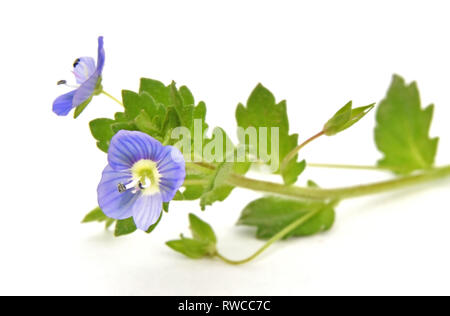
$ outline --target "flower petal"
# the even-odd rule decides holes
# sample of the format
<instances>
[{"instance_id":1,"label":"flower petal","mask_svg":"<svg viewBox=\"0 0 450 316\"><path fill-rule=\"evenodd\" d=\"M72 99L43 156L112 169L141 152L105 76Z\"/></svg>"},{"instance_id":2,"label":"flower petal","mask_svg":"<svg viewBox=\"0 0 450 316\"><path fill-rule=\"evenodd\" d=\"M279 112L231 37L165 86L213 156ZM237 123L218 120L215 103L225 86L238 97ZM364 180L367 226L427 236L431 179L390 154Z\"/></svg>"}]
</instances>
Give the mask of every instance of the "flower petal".
<instances>
[{"instance_id":1,"label":"flower petal","mask_svg":"<svg viewBox=\"0 0 450 316\"><path fill-rule=\"evenodd\" d=\"M82 84L91 77L91 76L96 70L95 60L91 57L79 57L74 64L74 68L73 72L75 76L77 84Z\"/></svg>"},{"instance_id":2,"label":"flower petal","mask_svg":"<svg viewBox=\"0 0 450 316\"><path fill-rule=\"evenodd\" d=\"M141 195L138 193L134 194L129 190L120 194L118 188L118 184L121 183L125 184L131 181L132 177L130 172L122 172L114 171L109 165L103 170L102 178L98 187L98 202L101 209L108 217L120 220L130 218L133 214L132 210L134 205Z\"/></svg>"},{"instance_id":3,"label":"flower petal","mask_svg":"<svg viewBox=\"0 0 450 316\"><path fill-rule=\"evenodd\" d=\"M102 36L98 38L98 53L97 68L88 79L83 82L76 92L73 101L74 107L78 106L90 98L93 94L98 83L101 78L101 75L103 70L105 59L105 53L103 45L103 38Z\"/></svg>"},{"instance_id":4,"label":"flower petal","mask_svg":"<svg viewBox=\"0 0 450 316\"><path fill-rule=\"evenodd\" d=\"M101 75L103 70L105 59L105 52L103 42L103 36L100 36L98 39L98 51L97 68L97 72L100 77Z\"/></svg>"},{"instance_id":5,"label":"flower petal","mask_svg":"<svg viewBox=\"0 0 450 316\"><path fill-rule=\"evenodd\" d=\"M171 201L177 192L184 182L186 174L185 169L185 162L183 156L180 151L176 148L171 146L165 146L164 149L164 156L158 162L158 170L161 175L159 184L160 190L162 196L163 202L167 202Z\"/></svg>"},{"instance_id":6,"label":"flower petal","mask_svg":"<svg viewBox=\"0 0 450 316\"><path fill-rule=\"evenodd\" d=\"M56 99L55 100L53 104L53 112L58 115L61 116L65 116L69 114L69 113L73 108L73 99L76 92L76 90L67 93L60 96Z\"/></svg>"},{"instance_id":7,"label":"flower petal","mask_svg":"<svg viewBox=\"0 0 450 316\"><path fill-rule=\"evenodd\" d=\"M73 103L74 107L76 107L80 105L87 100L93 95L99 79L99 77L95 71L94 74L87 80L77 89L73 99Z\"/></svg>"},{"instance_id":8,"label":"flower petal","mask_svg":"<svg viewBox=\"0 0 450 316\"><path fill-rule=\"evenodd\" d=\"M158 220L160 216L162 209L162 199L161 194L157 193L153 195L141 195L134 205L133 208L133 217L137 228L147 232L151 225L155 224Z\"/></svg>"},{"instance_id":9,"label":"flower petal","mask_svg":"<svg viewBox=\"0 0 450 316\"><path fill-rule=\"evenodd\" d=\"M147 159L154 161L158 161L158 158L161 157L164 148L161 143L150 136L144 133L136 131L129 131L121 130L112 138L109 149L108 158L109 165L115 170L129 170L138 160Z\"/></svg>"}]
</instances>

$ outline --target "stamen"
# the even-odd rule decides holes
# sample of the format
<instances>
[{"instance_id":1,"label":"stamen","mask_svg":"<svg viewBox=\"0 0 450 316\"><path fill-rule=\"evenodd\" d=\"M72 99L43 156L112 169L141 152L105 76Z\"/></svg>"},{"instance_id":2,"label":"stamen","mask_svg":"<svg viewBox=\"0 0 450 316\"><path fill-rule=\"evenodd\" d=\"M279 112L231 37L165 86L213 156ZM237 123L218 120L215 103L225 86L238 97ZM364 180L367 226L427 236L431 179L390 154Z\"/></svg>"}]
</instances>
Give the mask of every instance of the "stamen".
<instances>
[{"instance_id":1,"label":"stamen","mask_svg":"<svg viewBox=\"0 0 450 316\"><path fill-rule=\"evenodd\" d=\"M64 85L68 87L76 89L79 88L79 85L74 85L68 84L66 80L59 80L57 83L57 85Z\"/></svg>"},{"instance_id":2,"label":"stamen","mask_svg":"<svg viewBox=\"0 0 450 316\"><path fill-rule=\"evenodd\" d=\"M119 193L123 193L131 189L136 189L139 184L140 186L140 181L138 180L134 180L132 181L126 185L122 184L124 183L119 183L117 187L118 187L118 189ZM137 192L132 192L135 193Z\"/></svg>"},{"instance_id":3,"label":"stamen","mask_svg":"<svg viewBox=\"0 0 450 316\"><path fill-rule=\"evenodd\" d=\"M150 187L152 183L150 179L147 177L142 180L144 181L139 182L139 188L142 190L144 190Z\"/></svg>"},{"instance_id":4,"label":"stamen","mask_svg":"<svg viewBox=\"0 0 450 316\"><path fill-rule=\"evenodd\" d=\"M124 184L120 183L118 185L118 189L119 193L125 193L123 192L127 191L126 186Z\"/></svg>"},{"instance_id":5,"label":"stamen","mask_svg":"<svg viewBox=\"0 0 450 316\"><path fill-rule=\"evenodd\" d=\"M80 58L78 58L74 61L73 65L74 69L80 62Z\"/></svg>"}]
</instances>

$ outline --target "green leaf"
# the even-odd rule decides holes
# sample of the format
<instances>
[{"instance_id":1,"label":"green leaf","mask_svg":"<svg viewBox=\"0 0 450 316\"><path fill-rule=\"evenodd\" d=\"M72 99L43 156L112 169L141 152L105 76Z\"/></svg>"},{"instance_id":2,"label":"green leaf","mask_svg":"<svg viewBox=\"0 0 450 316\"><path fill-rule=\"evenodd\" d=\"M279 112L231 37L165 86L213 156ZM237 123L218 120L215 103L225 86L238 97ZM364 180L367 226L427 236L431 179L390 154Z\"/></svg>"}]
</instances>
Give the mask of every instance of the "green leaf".
<instances>
[{"instance_id":1,"label":"green leaf","mask_svg":"<svg viewBox=\"0 0 450 316\"><path fill-rule=\"evenodd\" d=\"M135 119L135 123L138 129L143 132L151 135L160 134L161 126L150 117L145 110L141 110L139 114L137 115Z\"/></svg>"},{"instance_id":2,"label":"green leaf","mask_svg":"<svg viewBox=\"0 0 450 316\"><path fill-rule=\"evenodd\" d=\"M185 238L182 234L179 240L173 240L166 243L169 247L176 251L181 253L191 258L196 259L204 257L210 257L214 256L217 252L216 247L217 239L215 234L211 226L193 214L189 214L190 227L193 237L194 238Z\"/></svg>"},{"instance_id":3,"label":"green leaf","mask_svg":"<svg viewBox=\"0 0 450 316\"><path fill-rule=\"evenodd\" d=\"M288 168L283 168L282 172L282 176L284 181L286 185L290 185L295 183L297 180L299 175L303 173L303 172L306 168L307 164L306 165L306 160L303 160L300 162L291 161L288 165Z\"/></svg>"},{"instance_id":4,"label":"green leaf","mask_svg":"<svg viewBox=\"0 0 450 316\"><path fill-rule=\"evenodd\" d=\"M116 224L115 229L114 236L118 237L130 234L136 231L138 229L137 228L132 217L130 217L130 218L122 220L118 220Z\"/></svg>"},{"instance_id":5,"label":"green leaf","mask_svg":"<svg viewBox=\"0 0 450 316\"><path fill-rule=\"evenodd\" d=\"M210 244L216 244L217 240L216 236L211 226L207 223L202 220L194 214L189 214L190 227L192 234L194 238L195 239L208 242Z\"/></svg>"},{"instance_id":6,"label":"green leaf","mask_svg":"<svg viewBox=\"0 0 450 316\"><path fill-rule=\"evenodd\" d=\"M161 82L156 80L145 78L141 78L139 92L141 93L145 92L152 96L157 102L165 105L169 105L170 103L170 88L166 86Z\"/></svg>"},{"instance_id":7,"label":"green leaf","mask_svg":"<svg viewBox=\"0 0 450 316\"><path fill-rule=\"evenodd\" d=\"M134 220L131 216L130 218L122 220L118 220L116 224L114 235L118 237L126 235L133 233L138 230L137 229ZM156 223L150 226L146 233L151 233L161 221L163 212L162 211Z\"/></svg>"},{"instance_id":8,"label":"green leaf","mask_svg":"<svg viewBox=\"0 0 450 316\"><path fill-rule=\"evenodd\" d=\"M102 222L107 220L109 219L103 212L99 207L97 207L85 216L85 217L82 221L82 223L98 222Z\"/></svg>"},{"instance_id":9,"label":"green leaf","mask_svg":"<svg viewBox=\"0 0 450 316\"><path fill-rule=\"evenodd\" d=\"M195 101L193 96L190 90L185 86L181 86L179 89L179 92L182 98L183 98L184 104L189 105L195 105Z\"/></svg>"},{"instance_id":10,"label":"green leaf","mask_svg":"<svg viewBox=\"0 0 450 316\"><path fill-rule=\"evenodd\" d=\"M111 119L102 118L100 119L95 119L89 123L90 129L93 136L97 141L97 145L99 149L105 152L108 152L108 150L111 138L115 135L111 127L111 126L115 121Z\"/></svg>"},{"instance_id":11,"label":"green leaf","mask_svg":"<svg viewBox=\"0 0 450 316\"><path fill-rule=\"evenodd\" d=\"M374 108L375 104L371 104L366 106L359 107L354 109L352 107L352 100L343 107L324 125L323 132L328 136L332 136L337 134L347 129L356 123L364 117L368 113Z\"/></svg>"},{"instance_id":12,"label":"green leaf","mask_svg":"<svg viewBox=\"0 0 450 316\"><path fill-rule=\"evenodd\" d=\"M233 187L225 184L226 181L232 173L234 169L234 163L224 162L218 166L213 175L209 178L209 183L206 188L201 197L200 205L203 211L207 205L212 205L216 201L222 201L230 194Z\"/></svg>"},{"instance_id":13,"label":"green leaf","mask_svg":"<svg viewBox=\"0 0 450 316\"><path fill-rule=\"evenodd\" d=\"M185 104L184 100L181 94L176 87L175 81L170 86L170 104L174 106L179 118L181 126L188 127L186 128L191 128L193 123L193 116L194 104Z\"/></svg>"},{"instance_id":14,"label":"green leaf","mask_svg":"<svg viewBox=\"0 0 450 316\"><path fill-rule=\"evenodd\" d=\"M109 218L105 221L105 229L109 229L116 221L115 219Z\"/></svg>"},{"instance_id":15,"label":"green leaf","mask_svg":"<svg viewBox=\"0 0 450 316\"><path fill-rule=\"evenodd\" d=\"M167 246L176 251L183 254L188 257L193 259L197 259L202 258L206 256L211 256L213 255L210 251L208 243L204 241L200 241L195 239L191 239L182 237L178 240L174 240L166 242Z\"/></svg>"},{"instance_id":16,"label":"green leaf","mask_svg":"<svg viewBox=\"0 0 450 316\"><path fill-rule=\"evenodd\" d=\"M203 131L207 130L208 126L205 121L206 113L206 106L204 102L200 102L196 107L194 104L194 98L189 89L185 85L178 89L173 81L171 85L166 86L161 82L152 79L142 78L139 93L127 90L122 90L122 100L124 107L124 112L115 113L115 119L99 119L91 122L91 130L94 137L97 141L97 145L102 151L107 152L111 138L120 130L141 131L150 135L164 144L172 145L178 141L170 138L174 129L182 126L194 131L194 119L200 119Z\"/></svg>"},{"instance_id":17,"label":"green leaf","mask_svg":"<svg viewBox=\"0 0 450 316\"><path fill-rule=\"evenodd\" d=\"M92 100L93 97L92 96L75 108L74 115L75 120L77 118L78 118Z\"/></svg>"},{"instance_id":18,"label":"green leaf","mask_svg":"<svg viewBox=\"0 0 450 316\"><path fill-rule=\"evenodd\" d=\"M272 134L271 127L279 127L279 142L276 143L279 145L279 164L298 144L298 134L289 135L289 124L286 106L286 101L281 101L280 103L276 103L274 95L267 89L263 85L259 84L252 92L247 102L247 105L239 104L236 111L236 117L238 126L245 129L252 127L257 128L258 142L258 158L264 159L260 154L264 152L270 155L273 149L271 143ZM286 166L283 171L283 177L287 184L291 184L295 182L300 174L303 170L303 163L297 163L298 154ZM260 139L262 137L259 128L264 127L268 128L267 133L267 146L261 146Z\"/></svg>"},{"instance_id":19,"label":"green leaf","mask_svg":"<svg viewBox=\"0 0 450 316\"><path fill-rule=\"evenodd\" d=\"M203 211L208 205L212 205L215 201L224 201L231 193L235 187L226 183L226 181L232 173L240 175L244 175L250 169L251 163L249 162L228 162L233 160L236 153L236 149L231 140L223 129L219 128L216 128L213 133L213 138L206 140L206 146L219 140L218 144L222 144L221 154L218 158L220 162L212 163L216 168L213 173L208 176L203 176L203 179L208 180L207 184L203 187L203 191L201 196L200 205Z\"/></svg>"},{"instance_id":20,"label":"green leaf","mask_svg":"<svg viewBox=\"0 0 450 316\"><path fill-rule=\"evenodd\" d=\"M270 238L294 221L306 215L310 212L319 212L314 216L289 234L285 238L296 236L307 236L319 233L330 229L334 223L335 217L335 213L332 204L318 201L300 201L285 199L277 197L265 197L254 201L245 207L238 222L238 225L255 226L257 230L256 234L257 238L266 239Z\"/></svg>"},{"instance_id":21,"label":"green leaf","mask_svg":"<svg viewBox=\"0 0 450 316\"><path fill-rule=\"evenodd\" d=\"M100 222L104 222L105 224L105 228L107 229L113 224L117 221L116 220L111 218L107 217L99 207L96 208L86 215L82 222L83 223Z\"/></svg>"},{"instance_id":22,"label":"green leaf","mask_svg":"<svg viewBox=\"0 0 450 316\"><path fill-rule=\"evenodd\" d=\"M380 167L387 168L398 174L408 174L416 170L423 170L431 168L434 163L437 150L438 138L430 138L429 134L433 113L434 106L430 105L422 110L418 88L415 82L408 85L405 83L404 79L399 76L395 75L386 96L379 104L376 116L377 124L375 130L375 139L378 149L384 154L384 158L377 162Z\"/></svg>"},{"instance_id":23,"label":"green leaf","mask_svg":"<svg viewBox=\"0 0 450 316\"><path fill-rule=\"evenodd\" d=\"M148 230L145 232L148 234L150 233L157 227L161 220L164 212L161 212L161 213L156 223L150 226ZM168 212L168 203L163 203L163 210L166 210L166 207Z\"/></svg>"},{"instance_id":24,"label":"green leaf","mask_svg":"<svg viewBox=\"0 0 450 316\"><path fill-rule=\"evenodd\" d=\"M169 211L169 206L170 202L164 202L163 205L163 209L167 214Z\"/></svg>"}]
</instances>

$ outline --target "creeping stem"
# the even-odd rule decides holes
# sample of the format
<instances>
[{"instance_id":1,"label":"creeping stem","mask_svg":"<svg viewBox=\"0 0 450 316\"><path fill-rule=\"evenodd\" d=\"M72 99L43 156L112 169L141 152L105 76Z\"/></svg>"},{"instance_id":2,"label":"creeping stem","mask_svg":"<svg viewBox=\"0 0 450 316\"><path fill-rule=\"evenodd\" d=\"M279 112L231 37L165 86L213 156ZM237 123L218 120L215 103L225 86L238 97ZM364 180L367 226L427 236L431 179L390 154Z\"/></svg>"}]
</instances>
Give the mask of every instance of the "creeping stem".
<instances>
[{"instance_id":1,"label":"creeping stem","mask_svg":"<svg viewBox=\"0 0 450 316\"><path fill-rule=\"evenodd\" d=\"M231 185L252 190L294 198L307 199L331 200L332 207L336 207L340 199L350 198L379 193L414 185L450 176L450 165L442 167L434 168L418 174L400 177L390 180L362 185L339 188L329 189L289 186L271 182L252 179L235 174L231 175L227 182ZM232 260L224 256L218 252L214 253L216 257L225 262L232 265L238 265L247 263L251 261L262 253L274 243L283 238L300 226L305 223L321 211L321 208L310 212L294 221L279 232L266 242L263 246L250 256L241 260ZM207 163L188 163L186 167L199 172L210 173L214 171L215 166ZM188 179L186 184L193 184ZM201 181L195 184L201 184Z\"/></svg>"},{"instance_id":2,"label":"creeping stem","mask_svg":"<svg viewBox=\"0 0 450 316\"><path fill-rule=\"evenodd\" d=\"M300 226L309 220L317 214L323 210L318 209L313 211L312 211L299 218L284 228L267 241L263 246L250 256L242 260L232 260L225 257L218 252L214 255L223 261L229 264L236 265L244 264L249 262L257 257L274 243L283 238ZM336 207L339 202L336 200L331 203L331 207Z\"/></svg>"},{"instance_id":3,"label":"creeping stem","mask_svg":"<svg viewBox=\"0 0 450 316\"><path fill-rule=\"evenodd\" d=\"M288 186L278 183L253 179L235 174L231 175L227 182L231 185L256 191L280 195L292 198L324 200L333 199L342 199L351 198L380 193L414 185L450 176L450 165L448 166L433 168L418 174L409 175L400 177L390 180L361 185L327 189L325 188L316 188L293 186ZM186 166L200 172L208 173L213 172L214 166L206 163L188 163Z\"/></svg>"},{"instance_id":4,"label":"creeping stem","mask_svg":"<svg viewBox=\"0 0 450 316\"><path fill-rule=\"evenodd\" d=\"M241 260L231 260L225 257L217 252L216 256L223 261L229 264L236 265L244 264L249 262L258 256L268 248L274 243L287 235L292 231L309 220L315 215L321 211L319 208L318 210L312 211L301 217L290 224L271 238L259 249L252 255L245 259Z\"/></svg>"},{"instance_id":5,"label":"creeping stem","mask_svg":"<svg viewBox=\"0 0 450 316\"><path fill-rule=\"evenodd\" d=\"M100 92L105 95L117 103L123 107L124 107L123 103L119 100L107 92L103 90Z\"/></svg>"},{"instance_id":6,"label":"creeping stem","mask_svg":"<svg viewBox=\"0 0 450 316\"><path fill-rule=\"evenodd\" d=\"M228 181L232 185L257 191L281 195L293 198L326 200L329 199L342 199L351 198L380 193L418 184L450 176L450 166L445 166L428 170L418 174L400 177L390 180L361 185L329 189L292 186L286 186L281 184L265 181L256 180L237 175L232 175Z\"/></svg>"}]
</instances>

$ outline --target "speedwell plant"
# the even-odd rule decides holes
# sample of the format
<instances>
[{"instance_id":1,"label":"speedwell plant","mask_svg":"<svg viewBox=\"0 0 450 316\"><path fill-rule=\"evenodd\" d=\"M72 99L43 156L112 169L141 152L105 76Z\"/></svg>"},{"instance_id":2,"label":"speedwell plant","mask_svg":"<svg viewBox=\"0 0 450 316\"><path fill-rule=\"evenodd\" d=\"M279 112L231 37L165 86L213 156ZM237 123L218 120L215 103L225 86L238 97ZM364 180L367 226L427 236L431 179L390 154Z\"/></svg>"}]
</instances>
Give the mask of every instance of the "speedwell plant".
<instances>
[{"instance_id":1,"label":"speedwell plant","mask_svg":"<svg viewBox=\"0 0 450 316\"><path fill-rule=\"evenodd\" d=\"M416 83L407 84L400 76L394 76L386 96L378 103L376 111L375 144L384 157L374 166L335 165L313 165L300 158L299 152L310 143L323 137L332 137L351 127L374 109L376 103L354 108L351 100L319 128L317 133L301 143L297 134L290 134L286 101L277 102L274 95L260 83L251 93L246 104L238 104L236 111L238 143L234 145L223 129L215 127L211 137L207 137L206 106L204 102L196 103L190 90L185 86L177 87L174 81L168 85L152 79L142 78L138 92L122 90L122 102L103 90L102 73L105 61L103 37L99 37L97 61L90 57L78 57L72 66L76 84L72 85L61 79L58 83L73 89L55 99L52 110L59 116L66 116L73 110L76 119L96 95L105 94L123 107L123 111L115 114L113 118L99 118L90 122L90 129L99 149L106 153L104 170L99 172L98 207L88 214L82 222L104 222L107 228L115 225L114 234L119 237L140 230L150 234L162 220L163 214L169 212L169 204L177 201L198 200L202 210L229 197L236 187L261 192L265 196L250 203L243 208L238 224L255 227L256 237L267 242L252 255L241 260L232 260L222 255L217 248L217 238L211 226L193 214L188 215L192 236L166 242L170 248L190 258L217 258L229 264L241 264L251 261L275 242L283 239L314 235L329 230L335 222L335 209L343 199L358 197L397 189L450 176L450 166L435 167L434 163L439 139L429 137L434 105L422 108ZM342 188L322 188L309 179L307 187L296 186L297 181L307 166L316 167L371 169L392 172L392 180ZM280 181L273 182L257 180L245 175L254 166L261 170L280 176Z\"/></svg>"}]
</instances>

